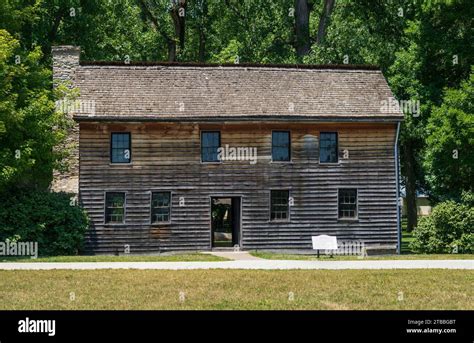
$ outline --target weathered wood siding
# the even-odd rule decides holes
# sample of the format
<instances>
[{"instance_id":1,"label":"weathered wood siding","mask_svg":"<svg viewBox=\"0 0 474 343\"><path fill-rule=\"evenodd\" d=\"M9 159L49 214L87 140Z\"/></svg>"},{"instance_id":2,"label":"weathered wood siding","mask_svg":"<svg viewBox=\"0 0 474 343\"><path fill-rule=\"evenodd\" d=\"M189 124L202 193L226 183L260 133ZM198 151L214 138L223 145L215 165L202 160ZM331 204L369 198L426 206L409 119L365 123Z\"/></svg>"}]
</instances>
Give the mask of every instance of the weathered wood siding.
<instances>
[{"instance_id":1,"label":"weathered wood siding","mask_svg":"<svg viewBox=\"0 0 474 343\"><path fill-rule=\"evenodd\" d=\"M319 234L337 235L339 239L363 241L368 244L396 244L397 238L396 192L394 146L396 124L315 124L243 123L208 124L190 123L130 123L124 124L80 123L80 198L92 221L87 240L87 248L98 253L123 252L125 245L129 245L132 253L156 251L210 249L211 244L210 221L210 196L242 196L242 249L311 248L311 236ZM258 162L254 166L247 161L230 161L219 164L205 164L200 161L200 130L221 130L221 145L229 144L234 147L258 147ZM171 225L150 226L150 194L151 190L168 190L172 192ZM118 131L132 132L132 163L128 165L110 165L110 133ZM290 221L286 223L269 222L270 189L289 189L295 205L290 208ZM126 224L104 224L105 191L126 191ZM338 131L340 164L323 165L319 163L318 137L320 131ZM358 220L351 222L338 221L338 188L358 187ZM292 161L287 163L271 163L271 131L275 130L291 130ZM349 159L342 158L345 149L349 152ZM178 204L181 196L185 202L184 207Z\"/></svg>"}]
</instances>

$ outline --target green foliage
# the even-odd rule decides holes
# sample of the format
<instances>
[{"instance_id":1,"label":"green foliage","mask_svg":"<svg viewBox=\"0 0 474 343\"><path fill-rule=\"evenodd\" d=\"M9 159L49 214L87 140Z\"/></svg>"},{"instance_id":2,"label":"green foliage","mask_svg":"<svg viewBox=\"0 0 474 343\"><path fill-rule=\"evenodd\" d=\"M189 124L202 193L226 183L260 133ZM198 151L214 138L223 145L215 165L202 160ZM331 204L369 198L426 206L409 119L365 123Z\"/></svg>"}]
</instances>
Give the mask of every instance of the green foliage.
<instances>
[{"instance_id":1,"label":"green foliage","mask_svg":"<svg viewBox=\"0 0 474 343\"><path fill-rule=\"evenodd\" d=\"M464 204L460 204L453 201L446 201L435 206L430 216L421 218L417 227L413 232L414 239L410 244L410 249L418 253L474 253L474 207Z\"/></svg>"},{"instance_id":2,"label":"green foliage","mask_svg":"<svg viewBox=\"0 0 474 343\"><path fill-rule=\"evenodd\" d=\"M327 37L322 45L314 44L311 53L305 59L305 63L320 63L327 64L331 63L368 64L379 65L384 70L393 63L395 57L394 53L400 45L406 21L413 12L410 5L403 4L404 1L394 1L376 2L368 0L346 0L337 2L331 18L331 23L328 28ZM318 25L319 17L315 15L311 19L312 34L314 38ZM399 16L399 8L403 8L403 17Z\"/></svg>"},{"instance_id":3,"label":"green foliage","mask_svg":"<svg viewBox=\"0 0 474 343\"><path fill-rule=\"evenodd\" d=\"M428 122L434 106L439 106L442 101L442 91L444 87L457 87L463 79L467 78L473 63L474 52L472 42L472 3L467 0L457 0L455 1L441 1L419 2L413 3L412 13L408 18L402 38L395 54L395 61L388 69L387 74L390 86L396 97L400 100L420 101L420 111L416 116L410 113L405 113L405 120L402 124L400 139L401 169L402 181L407 191L407 202L414 203L416 190L426 192L433 195L429 188L433 184L430 173L423 161L425 154ZM410 206L408 214L408 228L416 227L416 207ZM448 193L443 196L432 200L447 199L453 195Z\"/></svg>"},{"instance_id":4,"label":"green foliage","mask_svg":"<svg viewBox=\"0 0 474 343\"><path fill-rule=\"evenodd\" d=\"M7 194L2 194L2 205L0 209L0 241L13 238L20 241L31 241L38 242L39 254L43 256L62 255L76 255L83 245L84 234L88 224L87 216L81 208L71 205L71 195L64 193L52 193L45 191L22 191L16 190Z\"/></svg>"},{"instance_id":5,"label":"green foliage","mask_svg":"<svg viewBox=\"0 0 474 343\"><path fill-rule=\"evenodd\" d=\"M11 184L43 188L47 188L50 182L53 170L59 159L58 153L53 149L64 137L64 117L54 112L54 103L51 90L51 71L39 63L43 55L38 47L26 53L19 48L20 43L4 30L0 30L0 191Z\"/></svg>"},{"instance_id":6,"label":"green foliage","mask_svg":"<svg viewBox=\"0 0 474 343\"><path fill-rule=\"evenodd\" d=\"M80 45L83 52L82 59L87 60L123 60L128 57L131 61L148 60L166 60L166 43L160 35L149 27L142 18L140 9L136 4L136 0L115 0L113 1L98 1L86 2L89 7L79 6L80 13L74 18L67 18L67 24L58 31L57 43Z\"/></svg>"},{"instance_id":7,"label":"green foliage","mask_svg":"<svg viewBox=\"0 0 474 343\"><path fill-rule=\"evenodd\" d=\"M234 40L231 40L226 48L225 48L216 55L212 57L211 61L217 63L239 63L240 55L239 51L242 49L238 41Z\"/></svg>"},{"instance_id":8,"label":"green foliage","mask_svg":"<svg viewBox=\"0 0 474 343\"><path fill-rule=\"evenodd\" d=\"M469 206L474 207L474 192L470 191L463 191L461 195L461 202L466 205Z\"/></svg>"},{"instance_id":9,"label":"green foliage","mask_svg":"<svg viewBox=\"0 0 474 343\"><path fill-rule=\"evenodd\" d=\"M460 89L448 89L445 94L442 105L434 108L427 127L428 135L426 139L426 150L424 164L432 195L438 199L460 199L463 191L473 191L474 167L474 73L472 73L470 79L462 83Z\"/></svg>"},{"instance_id":10,"label":"green foliage","mask_svg":"<svg viewBox=\"0 0 474 343\"><path fill-rule=\"evenodd\" d=\"M470 42L471 34L469 30L472 20L472 7L469 1L462 0L450 2L428 2L424 4L419 4L411 10L415 12L408 18L402 38L399 43L394 62L388 69L388 77L391 88L399 100L412 100L421 102L421 112L417 118L407 113L401 138L402 154L410 153L403 148L409 148L417 156L416 160L421 161L418 155L424 146L424 138L426 134L426 127L433 105L439 104L442 100L442 91L444 87L458 86L462 80L468 77L473 60L474 50ZM421 166L418 165L418 180L422 180Z\"/></svg>"},{"instance_id":11,"label":"green foliage","mask_svg":"<svg viewBox=\"0 0 474 343\"><path fill-rule=\"evenodd\" d=\"M272 63L291 63L296 61L296 55L292 44L294 40L293 34L294 16L289 15L294 5L294 0L283 0L275 2L270 1L243 1L230 0L226 1L207 1L209 6L206 32L207 36L206 46L212 61L222 61L217 56L227 55L229 51L238 46L239 62Z\"/></svg>"}]
</instances>

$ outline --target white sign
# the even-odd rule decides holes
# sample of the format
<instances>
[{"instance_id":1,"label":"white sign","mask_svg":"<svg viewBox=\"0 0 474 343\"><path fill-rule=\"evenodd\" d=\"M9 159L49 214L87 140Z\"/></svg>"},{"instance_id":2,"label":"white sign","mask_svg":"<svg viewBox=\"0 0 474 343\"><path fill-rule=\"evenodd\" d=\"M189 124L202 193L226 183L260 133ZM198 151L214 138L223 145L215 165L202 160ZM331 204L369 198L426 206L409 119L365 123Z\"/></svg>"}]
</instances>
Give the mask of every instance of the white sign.
<instances>
[{"instance_id":1,"label":"white sign","mask_svg":"<svg viewBox=\"0 0 474 343\"><path fill-rule=\"evenodd\" d=\"M336 250L338 249L337 238L336 236L320 235L318 236L312 236L312 241L313 249L316 250Z\"/></svg>"}]
</instances>

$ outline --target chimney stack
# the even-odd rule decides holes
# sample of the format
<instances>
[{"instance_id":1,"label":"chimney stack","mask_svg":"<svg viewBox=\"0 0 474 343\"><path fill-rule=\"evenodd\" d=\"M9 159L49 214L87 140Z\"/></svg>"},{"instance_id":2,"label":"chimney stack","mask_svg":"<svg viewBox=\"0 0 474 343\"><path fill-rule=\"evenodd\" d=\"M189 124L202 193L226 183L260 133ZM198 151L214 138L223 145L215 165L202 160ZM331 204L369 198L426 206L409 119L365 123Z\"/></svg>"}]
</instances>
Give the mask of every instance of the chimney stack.
<instances>
[{"instance_id":1,"label":"chimney stack","mask_svg":"<svg viewBox=\"0 0 474 343\"><path fill-rule=\"evenodd\" d=\"M61 46L52 46L53 68L53 84L55 88L60 82L66 82L68 86L72 88L75 80L75 72L79 65L80 51L81 53L80 47L67 45Z\"/></svg>"},{"instance_id":2,"label":"chimney stack","mask_svg":"<svg viewBox=\"0 0 474 343\"><path fill-rule=\"evenodd\" d=\"M78 194L79 159L79 153L78 149L79 139L79 126L76 122L73 127L70 128L63 146L57 147L59 149L68 149L71 153L66 163L69 165L69 170L65 172L54 171L53 176L53 180L51 186L51 190L57 192L61 191L74 194ZM53 72L53 87L56 87L60 84L65 83L70 88L75 87L75 77L76 71L79 67L80 48L75 46L52 46ZM65 115L72 115L70 112Z\"/></svg>"}]
</instances>

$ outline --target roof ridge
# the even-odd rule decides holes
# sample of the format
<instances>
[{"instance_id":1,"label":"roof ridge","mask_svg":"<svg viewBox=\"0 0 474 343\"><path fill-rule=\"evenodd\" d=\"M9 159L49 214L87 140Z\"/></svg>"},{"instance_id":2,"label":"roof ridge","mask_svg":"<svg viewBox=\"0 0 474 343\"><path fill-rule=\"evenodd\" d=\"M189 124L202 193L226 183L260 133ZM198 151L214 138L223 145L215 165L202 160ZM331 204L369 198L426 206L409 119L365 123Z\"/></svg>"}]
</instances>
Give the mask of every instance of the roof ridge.
<instances>
[{"instance_id":1,"label":"roof ridge","mask_svg":"<svg viewBox=\"0 0 474 343\"><path fill-rule=\"evenodd\" d=\"M209 68L258 68L291 69L304 69L327 70L335 69L346 70L373 70L380 71L380 67L375 65L353 64L279 64L241 63L237 64L231 63L209 63L187 62L176 62L142 61L137 61L126 63L123 61L80 61L80 66L121 66L125 67L136 66L152 66L175 67L186 67Z\"/></svg>"}]
</instances>

